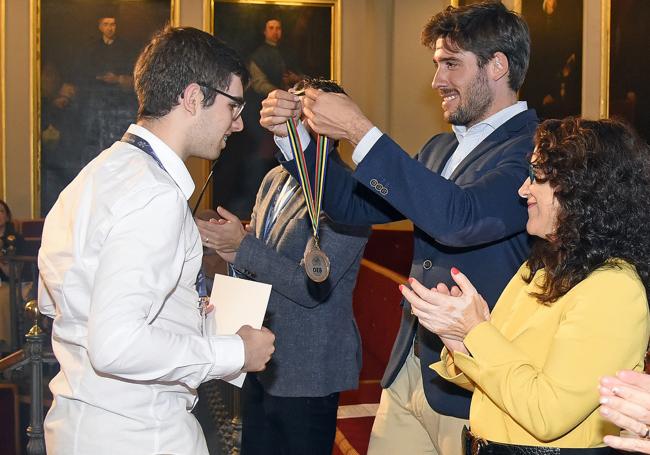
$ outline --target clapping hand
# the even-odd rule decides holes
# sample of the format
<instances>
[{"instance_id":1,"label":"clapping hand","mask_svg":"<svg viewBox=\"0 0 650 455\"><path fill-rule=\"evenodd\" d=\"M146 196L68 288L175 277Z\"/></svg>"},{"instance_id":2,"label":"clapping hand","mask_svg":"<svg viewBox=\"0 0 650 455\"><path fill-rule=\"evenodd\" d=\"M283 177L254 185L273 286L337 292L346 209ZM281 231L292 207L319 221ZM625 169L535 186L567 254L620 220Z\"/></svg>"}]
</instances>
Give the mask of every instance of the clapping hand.
<instances>
[{"instance_id":1,"label":"clapping hand","mask_svg":"<svg viewBox=\"0 0 650 455\"><path fill-rule=\"evenodd\" d=\"M212 218L208 221L196 219L197 226L199 230L203 246L213 250L226 261L230 263L234 263L238 249L243 239L249 231L243 227L239 218L222 207L218 207L217 212L218 218Z\"/></svg>"},{"instance_id":2,"label":"clapping hand","mask_svg":"<svg viewBox=\"0 0 650 455\"><path fill-rule=\"evenodd\" d=\"M454 267L450 273L457 285L450 290L442 283L435 288L429 289L423 286L418 280L412 278L408 279L412 289L401 285L400 290L407 301L411 304L412 312L418 319L421 325L430 331L440 336L443 340L454 341L462 343L468 333L477 325L489 319L489 309L486 302L473 286L467 277ZM455 347L460 348L459 344L455 342Z\"/></svg>"}]
</instances>

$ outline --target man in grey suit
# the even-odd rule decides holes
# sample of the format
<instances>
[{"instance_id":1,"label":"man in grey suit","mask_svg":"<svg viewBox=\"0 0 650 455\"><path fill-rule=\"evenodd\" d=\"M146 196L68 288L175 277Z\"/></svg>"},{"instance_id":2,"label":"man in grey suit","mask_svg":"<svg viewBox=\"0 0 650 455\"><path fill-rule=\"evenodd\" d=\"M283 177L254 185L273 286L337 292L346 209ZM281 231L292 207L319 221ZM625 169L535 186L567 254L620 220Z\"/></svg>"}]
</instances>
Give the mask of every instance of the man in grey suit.
<instances>
[{"instance_id":1,"label":"man in grey suit","mask_svg":"<svg viewBox=\"0 0 650 455\"><path fill-rule=\"evenodd\" d=\"M312 230L304 198L298 182L279 165L267 174L260 187L249 225L244 230L239 219L220 206L214 220L197 222L204 244L227 261L240 277L273 284L265 323L276 335L275 354L265 371L247 376L242 393L242 413L243 417L242 454L331 454L336 427L336 416L340 391L357 388L361 362L360 336L353 316L352 297L361 260L369 232L368 226L351 227L332 223L324 217L320 222L319 237L320 246L330 259L331 269L328 279L321 283L312 282L305 273L303 257L307 248L311 246ZM308 84L325 90L339 87L328 82L310 80Z\"/></svg>"}]
</instances>

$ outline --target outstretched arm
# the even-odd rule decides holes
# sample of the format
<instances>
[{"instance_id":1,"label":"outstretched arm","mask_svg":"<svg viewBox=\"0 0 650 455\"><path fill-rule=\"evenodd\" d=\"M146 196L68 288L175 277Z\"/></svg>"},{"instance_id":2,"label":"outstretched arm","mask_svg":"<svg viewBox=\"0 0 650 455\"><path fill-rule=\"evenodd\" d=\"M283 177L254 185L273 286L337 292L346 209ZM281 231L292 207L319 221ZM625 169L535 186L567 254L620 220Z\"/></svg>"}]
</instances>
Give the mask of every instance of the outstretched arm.
<instances>
[{"instance_id":1,"label":"outstretched arm","mask_svg":"<svg viewBox=\"0 0 650 455\"><path fill-rule=\"evenodd\" d=\"M324 208L333 219L347 223L382 223L408 218L418 227L440 243L456 247L473 246L499 240L524 230L527 217L526 207L519 199L517 191L527 172L526 154L532 149L532 138L528 135L510 139L502 152L493 156L488 168L479 172L473 182L461 186L441 176L427 167L427 163L414 159L386 135L379 135L378 140L366 142L366 136L376 136L375 129L370 129L360 141L368 150L364 153L355 154L360 162L353 173L331 160L328 166ZM350 125L360 122L359 132L366 131L367 126L360 120L345 120L346 116L356 119L356 107L345 107L352 102L343 95L321 92L316 101L305 102L305 114L310 125L334 137L344 137L356 128ZM289 112L275 99L269 99L267 108L262 111L262 125L275 127L278 136L286 135L286 129L279 123L289 118ZM302 144L306 151L307 168L312 178L315 156L315 146L304 128L298 128ZM275 138L285 159L281 162L293 175L297 176L295 161L287 139ZM341 121L334 115L322 115L309 118L309 110L316 111L325 99L327 111L342 108ZM431 142L423 148L421 159L439 151L434 149L435 143Z\"/></svg>"}]
</instances>

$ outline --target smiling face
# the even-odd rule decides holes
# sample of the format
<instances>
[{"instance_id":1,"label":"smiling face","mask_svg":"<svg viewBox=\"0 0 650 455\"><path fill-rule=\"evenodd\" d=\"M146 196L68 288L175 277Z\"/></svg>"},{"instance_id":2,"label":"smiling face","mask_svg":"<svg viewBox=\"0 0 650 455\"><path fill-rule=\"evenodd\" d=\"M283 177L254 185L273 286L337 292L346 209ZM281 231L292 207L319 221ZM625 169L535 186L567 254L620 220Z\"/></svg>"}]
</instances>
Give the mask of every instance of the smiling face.
<instances>
[{"instance_id":1,"label":"smiling face","mask_svg":"<svg viewBox=\"0 0 650 455\"><path fill-rule=\"evenodd\" d=\"M217 94L214 103L208 107L201 106L201 111L195 128L193 134L193 139L192 156L213 160L217 159L226 145L226 142L230 134L243 130L243 121L240 114L236 119L233 119L233 115L237 107L237 103L224 95ZM239 77L232 75L229 87L225 92L237 98L243 98L243 86Z\"/></svg>"},{"instance_id":2,"label":"smiling face","mask_svg":"<svg viewBox=\"0 0 650 455\"><path fill-rule=\"evenodd\" d=\"M548 239L555 233L557 225L557 221L560 208L555 192L548 181L542 183L537 180L544 177L539 170L535 169L535 162L538 156L534 153L531 159L531 164L536 177L534 183L529 176L519 189L518 194L527 200L528 212L528 221L526 227L528 233L544 239Z\"/></svg>"},{"instance_id":3,"label":"smiling face","mask_svg":"<svg viewBox=\"0 0 650 455\"><path fill-rule=\"evenodd\" d=\"M492 106L494 98L488 79L486 67L480 68L476 55L471 52L459 49L454 51L450 50L444 39L440 37L436 42L433 60L437 67L436 73L431 86L438 91L443 100L442 104L445 120L454 125L465 126L469 127L486 118Z\"/></svg>"}]
</instances>

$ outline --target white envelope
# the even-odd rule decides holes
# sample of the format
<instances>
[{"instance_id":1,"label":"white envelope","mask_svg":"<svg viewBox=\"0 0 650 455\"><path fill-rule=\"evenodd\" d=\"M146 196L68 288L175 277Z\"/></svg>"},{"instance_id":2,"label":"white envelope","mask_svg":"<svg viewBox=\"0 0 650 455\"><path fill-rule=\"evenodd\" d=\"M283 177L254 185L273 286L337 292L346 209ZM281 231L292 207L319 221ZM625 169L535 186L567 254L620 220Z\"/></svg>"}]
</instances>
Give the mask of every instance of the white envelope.
<instances>
[{"instance_id":1,"label":"white envelope","mask_svg":"<svg viewBox=\"0 0 650 455\"><path fill-rule=\"evenodd\" d=\"M210 301L215 308L208 316L206 322L206 332L210 335L229 335L234 334L244 325L249 325L254 328L261 329L272 287L270 284L236 278L224 275L216 274L214 280ZM241 388L247 373L242 372L223 380Z\"/></svg>"}]
</instances>

